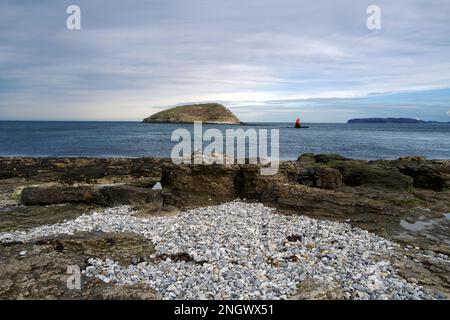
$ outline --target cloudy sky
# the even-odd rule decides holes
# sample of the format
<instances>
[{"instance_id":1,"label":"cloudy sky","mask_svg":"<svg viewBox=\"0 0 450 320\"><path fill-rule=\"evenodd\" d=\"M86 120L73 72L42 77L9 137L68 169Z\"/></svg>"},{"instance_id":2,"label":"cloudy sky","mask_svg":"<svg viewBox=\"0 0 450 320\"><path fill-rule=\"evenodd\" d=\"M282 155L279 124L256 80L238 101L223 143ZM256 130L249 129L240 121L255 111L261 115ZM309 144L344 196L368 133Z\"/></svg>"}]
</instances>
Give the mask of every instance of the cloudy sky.
<instances>
[{"instance_id":1,"label":"cloudy sky","mask_svg":"<svg viewBox=\"0 0 450 320\"><path fill-rule=\"evenodd\" d=\"M218 101L228 106L244 121L292 121L298 114L306 122L342 122L354 117L393 116L450 121L450 1L446 0L376 0L322 0L318 1L286 0L147 0L67 0L0 0L0 120L138 120L170 106L189 102ZM81 9L81 30L67 30L66 25L66 7L76 3ZM381 30L368 30L366 8L374 3L381 8Z\"/></svg>"}]
</instances>

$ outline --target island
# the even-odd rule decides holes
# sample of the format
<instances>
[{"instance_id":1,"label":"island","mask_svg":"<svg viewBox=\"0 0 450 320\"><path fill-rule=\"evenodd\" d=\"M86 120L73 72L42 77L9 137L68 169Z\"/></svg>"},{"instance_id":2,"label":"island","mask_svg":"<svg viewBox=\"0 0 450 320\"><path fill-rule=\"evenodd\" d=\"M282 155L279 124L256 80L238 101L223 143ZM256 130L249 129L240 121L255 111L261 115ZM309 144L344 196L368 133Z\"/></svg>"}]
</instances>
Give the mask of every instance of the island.
<instances>
[{"instance_id":1,"label":"island","mask_svg":"<svg viewBox=\"0 0 450 320\"><path fill-rule=\"evenodd\" d=\"M204 103L200 104L184 105L171 108L154 114L142 121L145 123L192 123L195 121L202 121L203 123L214 124L242 124L238 117L234 115L231 111L224 106L218 103Z\"/></svg>"},{"instance_id":2,"label":"island","mask_svg":"<svg viewBox=\"0 0 450 320\"><path fill-rule=\"evenodd\" d=\"M428 123L429 121L420 120L411 118L395 118L390 117L386 118L361 118L351 119L346 123L397 123Z\"/></svg>"}]
</instances>

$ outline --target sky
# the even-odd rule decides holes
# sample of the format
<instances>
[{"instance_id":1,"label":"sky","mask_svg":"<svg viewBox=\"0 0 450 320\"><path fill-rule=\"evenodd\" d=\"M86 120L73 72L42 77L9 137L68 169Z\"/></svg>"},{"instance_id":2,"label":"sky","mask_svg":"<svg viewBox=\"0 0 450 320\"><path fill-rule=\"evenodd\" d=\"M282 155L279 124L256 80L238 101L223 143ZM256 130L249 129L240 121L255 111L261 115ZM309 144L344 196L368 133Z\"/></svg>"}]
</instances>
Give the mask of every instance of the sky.
<instances>
[{"instance_id":1,"label":"sky","mask_svg":"<svg viewBox=\"0 0 450 320\"><path fill-rule=\"evenodd\" d=\"M356 0L238 0L187 0L183 1L167 0L70 0L1 0L0 5L0 120L140 120L154 113L175 105L198 102L221 102L231 109L242 121L294 121L298 115L305 122L343 122L356 117L406 117L450 122L450 1L446 0ZM81 8L81 30L68 30L66 8L73 3ZM381 10L381 30L367 29L367 6L377 4Z\"/></svg>"}]
</instances>

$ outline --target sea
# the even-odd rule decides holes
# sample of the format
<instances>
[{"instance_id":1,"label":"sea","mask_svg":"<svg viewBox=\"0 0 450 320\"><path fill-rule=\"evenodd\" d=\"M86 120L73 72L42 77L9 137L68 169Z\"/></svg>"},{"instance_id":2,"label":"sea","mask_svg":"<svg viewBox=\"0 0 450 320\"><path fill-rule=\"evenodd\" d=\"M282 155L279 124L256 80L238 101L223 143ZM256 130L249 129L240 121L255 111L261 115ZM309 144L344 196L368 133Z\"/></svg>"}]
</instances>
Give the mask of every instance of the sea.
<instances>
[{"instance_id":1,"label":"sea","mask_svg":"<svg viewBox=\"0 0 450 320\"><path fill-rule=\"evenodd\" d=\"M179 142L170 140L175 129L183 128L188 130L193 134L193 124L147 124L139 122L90 122L0 121L0 157L22 157L26 156L43 157L124 157L132 158L141 157L170 157L173 147ZM333 153L356 159L394 159L406 156L422 156L432 159L450 159L450 123L386 124L305 123L309 128L295 129L292 123L249 123L241 126L231 125L203 125L203 131L212 128L218 129L225 134L225 129L269 129L279 129L279 159L284 160L292 160L304 153Z\"/></svg>"}]
</instances>

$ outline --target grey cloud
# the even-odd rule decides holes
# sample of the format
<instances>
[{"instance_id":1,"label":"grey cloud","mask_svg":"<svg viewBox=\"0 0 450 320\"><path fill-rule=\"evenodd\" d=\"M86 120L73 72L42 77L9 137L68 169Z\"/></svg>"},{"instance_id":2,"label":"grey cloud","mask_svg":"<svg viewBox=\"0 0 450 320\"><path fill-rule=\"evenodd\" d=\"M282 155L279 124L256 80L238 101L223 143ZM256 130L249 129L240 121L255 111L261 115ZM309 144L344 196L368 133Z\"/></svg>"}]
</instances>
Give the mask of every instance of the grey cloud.
<instances>
[{"instance_id":1,"label":"grey cloud","mask_svg":"<svg viewBox=\"0 0 450 320\"><path fill-rule=\"evenodd\" d=\"M178 1L97 1L79 0L75 2L82 8L82 31L65 30L66 7L74 1L18 1L4 0L0 5L0 119L35 118L73 119L139 119L166 106L193 101L226 101L245 118L273 119L279 112L277 101L282 101L284 113L295 112L299 109L286 107L289 100L301 103L316 102L311 112L315 114L323 110L323 117L333 120L344 114L365 112L367 106L344 108L345 100L380 92L399 92L442 88L450 84L449 3L445 1L377 1L382 9L382 30L373 32L366 29L366 8L373 1L316 1L280 0L206 1L200 0ZM263 101L264 108L243 101Z\"/></svg>"}]
</instances>

